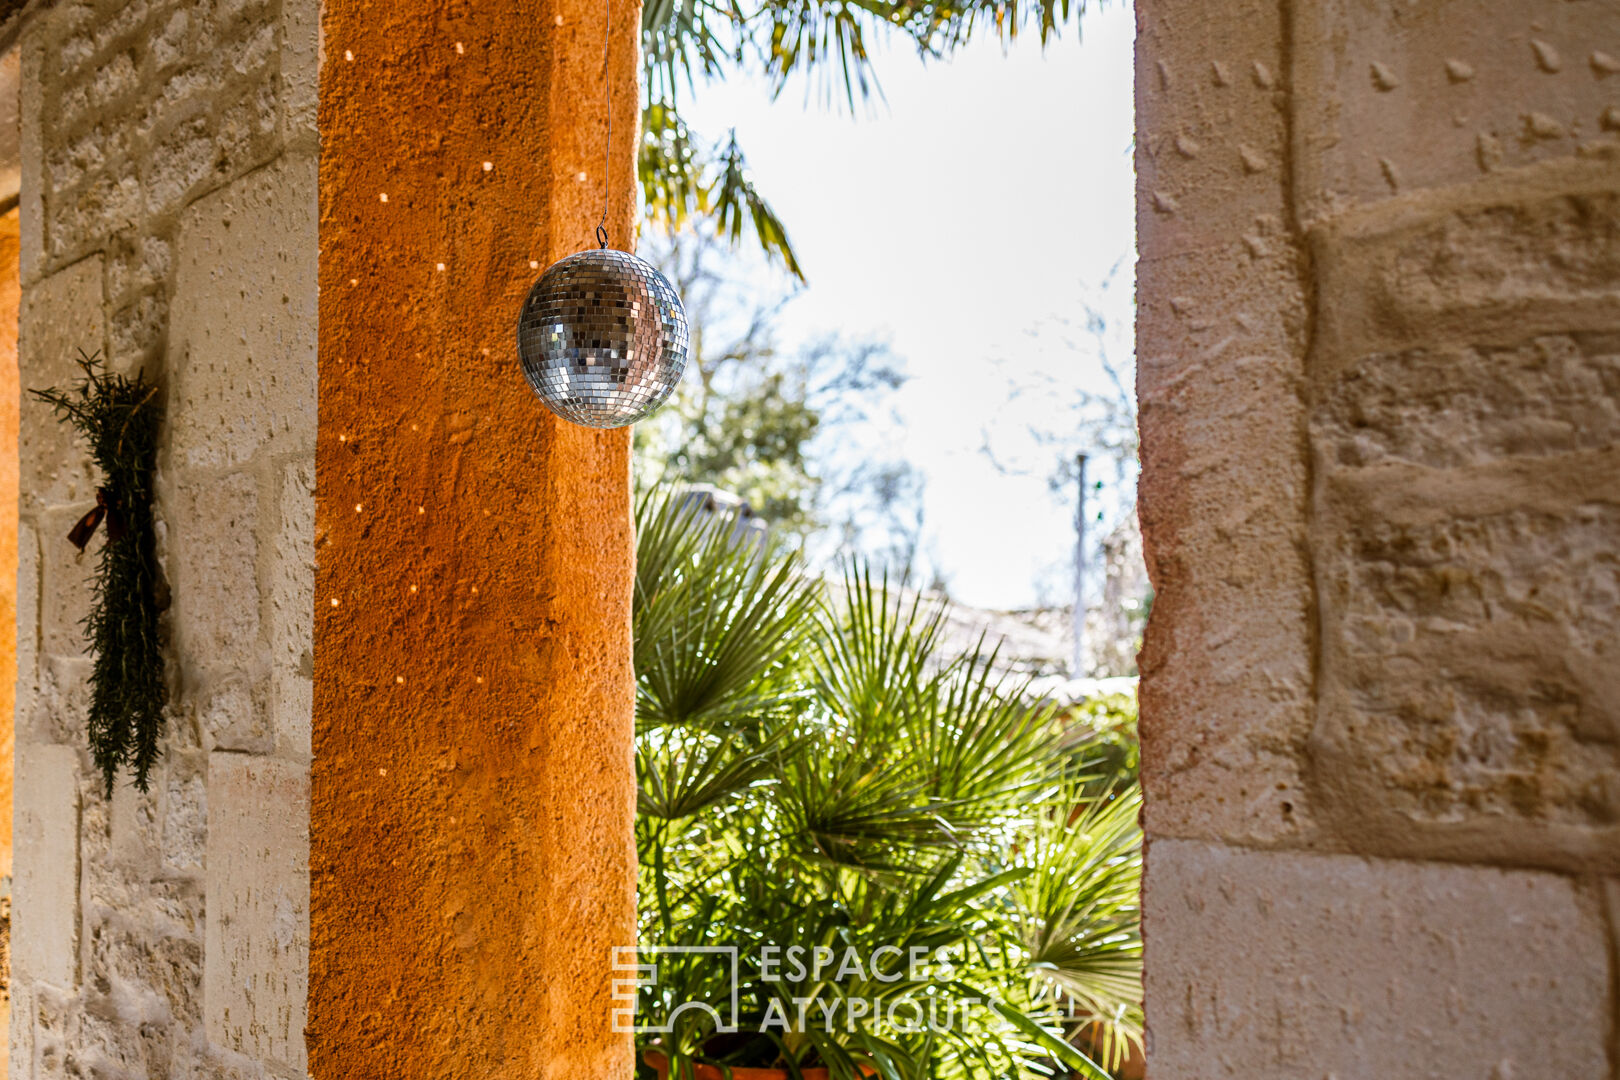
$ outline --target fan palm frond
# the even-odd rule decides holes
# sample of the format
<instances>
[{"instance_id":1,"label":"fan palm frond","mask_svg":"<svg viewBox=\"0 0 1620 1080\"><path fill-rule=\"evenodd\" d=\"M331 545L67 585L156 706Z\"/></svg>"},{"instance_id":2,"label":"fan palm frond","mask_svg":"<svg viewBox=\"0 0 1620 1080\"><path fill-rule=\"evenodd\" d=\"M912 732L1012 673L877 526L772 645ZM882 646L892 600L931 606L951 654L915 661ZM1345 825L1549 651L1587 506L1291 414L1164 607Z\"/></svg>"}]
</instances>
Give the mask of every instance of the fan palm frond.
<instances>
[{"instance_id":1,"label":"fan palm frond","mask_svg":"<svg viewBox=\"0 0 1620 1080\"><path fill-rule=\"evenodd\" d=\"M741 534L737 514L710 512L686 495L661 490L643 497L638 513L638 560L634 613L636 627L634 661L638 676L638 725L702 724L712 729L758 726L763 718L784 708L796 694L785 668L809 634L818 599L816 582L802 574L799 557L769 537Z\"/></svg>"}]
</instances>

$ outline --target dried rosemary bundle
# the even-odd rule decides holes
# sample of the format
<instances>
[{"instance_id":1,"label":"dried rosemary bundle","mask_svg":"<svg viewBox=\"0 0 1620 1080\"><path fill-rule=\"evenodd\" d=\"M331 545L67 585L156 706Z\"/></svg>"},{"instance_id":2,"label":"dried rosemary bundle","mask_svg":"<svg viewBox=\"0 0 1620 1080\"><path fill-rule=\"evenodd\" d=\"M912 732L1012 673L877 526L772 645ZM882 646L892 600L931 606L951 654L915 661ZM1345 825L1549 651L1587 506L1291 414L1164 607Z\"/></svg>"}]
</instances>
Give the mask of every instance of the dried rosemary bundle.
<instances>
[{"instance_id":1,"label":"dried rosemary bundle","mask_svg":"<svg viewBox=\"0 0 1620 1080\"><path fill-rule=\"evenodd\" d=\"M159 632L159 573L153 524L153 479L162 413L157 387L139 373L133 380L107 371L99 356L81 354L79 364L86 376L83 382L66 390L31 391L86 436L104 481L97 493L97 505L75 527L68 537L82 552L97 527L106 522L106 538L99 555L91 610L83 620L95 656L88 732L92 753L110 795L119 765L131 766L138 788L147 790L149 772L158 755L167 694Z\"/></svg>"}]
</instances>

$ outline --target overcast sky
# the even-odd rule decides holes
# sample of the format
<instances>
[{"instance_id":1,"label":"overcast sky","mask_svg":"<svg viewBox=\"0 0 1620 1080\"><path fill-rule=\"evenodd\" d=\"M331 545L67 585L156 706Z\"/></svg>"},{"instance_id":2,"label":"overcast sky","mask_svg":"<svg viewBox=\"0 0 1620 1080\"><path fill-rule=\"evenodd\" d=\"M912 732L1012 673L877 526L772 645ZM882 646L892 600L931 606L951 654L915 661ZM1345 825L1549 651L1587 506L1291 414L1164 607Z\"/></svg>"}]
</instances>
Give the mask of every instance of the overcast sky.
<instances>
[{"instance_id":1,"label":"overcast sky","mask_svg":"<svg viewBox=\"0 0 1620 1080\"><path fill-rule=\"evenodd\" d=\"M902 44L881 50L876 63L886 102L856 117L806 101L802 87L791 87L773 104L761 82L740 78L701 88L682 110L695 130L714 140L735 127L757 185L787 224L811 286L781 314L780 332L785 344L831 332L887 340L912 378L900 396L903 449L927 476L927 528L933 553L958 599L981 607L1021 607L1037 601L1040 583L1061 595L1073 545L1072 502L1054 497L1042 475L1007 476L981 452L985 434L1018 465L1036 474L1046 465L1022 433L1027 411L1046 427L1060 422L1061 393L1035 394L1008 404L1007 386L1050 378L1057 389L1100 380L1095 361L1065 342L1082 339L1087 299L1112 323L1117 357L1128 361L1134 247L1131 66L1134 28L1129 4L1112 4L1042 51L1032 37L1004 52L988 37L947 61L924 64ZM1113 287L1099 288L1117 266Z\"/></svg>"}]
</instances>

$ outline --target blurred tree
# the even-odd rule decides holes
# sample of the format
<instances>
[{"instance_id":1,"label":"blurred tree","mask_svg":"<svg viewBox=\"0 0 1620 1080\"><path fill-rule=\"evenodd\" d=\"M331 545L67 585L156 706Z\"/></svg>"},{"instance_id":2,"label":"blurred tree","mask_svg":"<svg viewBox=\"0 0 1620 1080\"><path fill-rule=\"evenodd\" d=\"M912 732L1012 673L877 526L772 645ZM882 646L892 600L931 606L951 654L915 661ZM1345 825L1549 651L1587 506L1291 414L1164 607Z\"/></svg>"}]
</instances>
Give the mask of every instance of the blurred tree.
<instances>
[{"instance_id":1,"label":"blurred tree","mask_svg":"<svg viewBox=\"0 0 1620 1080\"><path fill-rule=\"evenodd\" d=\"M639 170L647 217L673 233L696 219L708 219L716 233L737 244L748 224L763 250L801 281L805 277L783 224L749 179L745 158L733 133L714 144L692 132L678 113L679 87L692 91L696 78L722 78L732 71L746 67L763 72L777 95L794 75L805 75L824 103L853 107L880 93L867 45L876 33L903 34L925 57L946 57L978 31L990 32L1005 44L1033 25L1043 45L1069 20L1083 15L1087 0L769 0L749 9L728 0L648 0L643 9L644 95Z\"/></svg>"},{"instance_id":2,"label":"blurred tree","mask_svg":"<svg viewBox=\"0 0 1620 1080\"><path fill-rule=\"evenodd\" d=\"M1108 290L1130 284L1129 265L1122 259L1096 290L1083 290L1081 320L1056 319L1048 332L1077 363L1054 369L1029 364L1027 356L995 361L1006 373L1007 396L982 430L982 451L997 470L1009 475L1044 476L1054 497L1075 507L1080 479L1076 458L1086 455L1087 612L1086 616L1087 674L1104 677L1136 674L1135 658L1152 598L1136 518L1135 489L1138 470L1138 439L1134 355L1128 320L1109 317ZM1073 597L1073 559L1063 562L1061 595ZM1008 422L1008 413L1017 413L1019 423Z\"/></svg>"},{"instance_id":3,"label":"blurred tree","mask_svg":"<svg viewBox=\"0 0 1620 1080\"><path fill-rule=\"evenodd\" d=\"M921 477L911 465L868 444L881 437L881 421L906 376L882 344L826 338L789 353L777 349L772 324L792 294L741 307L734 298L751 293L732 279L738 268L722 237L690 231L655 240L645 252L676 285L685 299L693 339L688 372L668 406L636 428L637 464L642 482L710 483L746 500L755 514L801 547L816 533L829 550L809 552L813 557L856 552L880 565L907 566L915 553L920 525Z\"/></svg>"}]
</instances>

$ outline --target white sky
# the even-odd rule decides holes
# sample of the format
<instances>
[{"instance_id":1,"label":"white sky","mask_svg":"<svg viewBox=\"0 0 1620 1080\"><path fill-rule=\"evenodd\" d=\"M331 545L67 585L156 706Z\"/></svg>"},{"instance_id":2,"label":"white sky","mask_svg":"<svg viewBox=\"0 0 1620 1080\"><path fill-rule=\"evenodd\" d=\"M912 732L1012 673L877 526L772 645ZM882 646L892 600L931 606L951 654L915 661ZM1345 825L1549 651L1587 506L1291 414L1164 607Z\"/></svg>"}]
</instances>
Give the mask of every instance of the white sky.
<instances>
[{"instance_id":1,"label":"white sky","mask_svg":"<svg viewBox=\"0 0 1620 1080\"><path fill-rule=\"evenodd\" d=\"M1083 338L1085 299L1104 311L1128 360L1131 301L1130 262L1134 255L1131 67L1134 29L1130 4L1117 3L1093 12L1042 53L1032 34L1004 53L988 36L945 62L923 63L901 42L881 50L875 64L886 101L857 117L807 101L801 85L790 86L773 105L763 81L740 78L700 88L682 107L694 131L715 140L734 127L757 186L786 222L811 286L781 314L780 335L785 344L830 333L887 340L912 379L899 396L904 454L925 471L928 548L959 600L980 607L1013 607L1036 603L1038 580L1062 597L1073 543L1072 503L1052 495L1044 475L1003 476L980 451L985 435L1039 473L1046 468L1023 437L1024 416L1006 400L1009 380L1047 376L1066 388L1099 378L1095 363L1063 342ZM1028 403L1055 424L1055 394ZM1123 259L1125 267L1105 294L1097 288Z\"/></svg>"}]
</instances>

